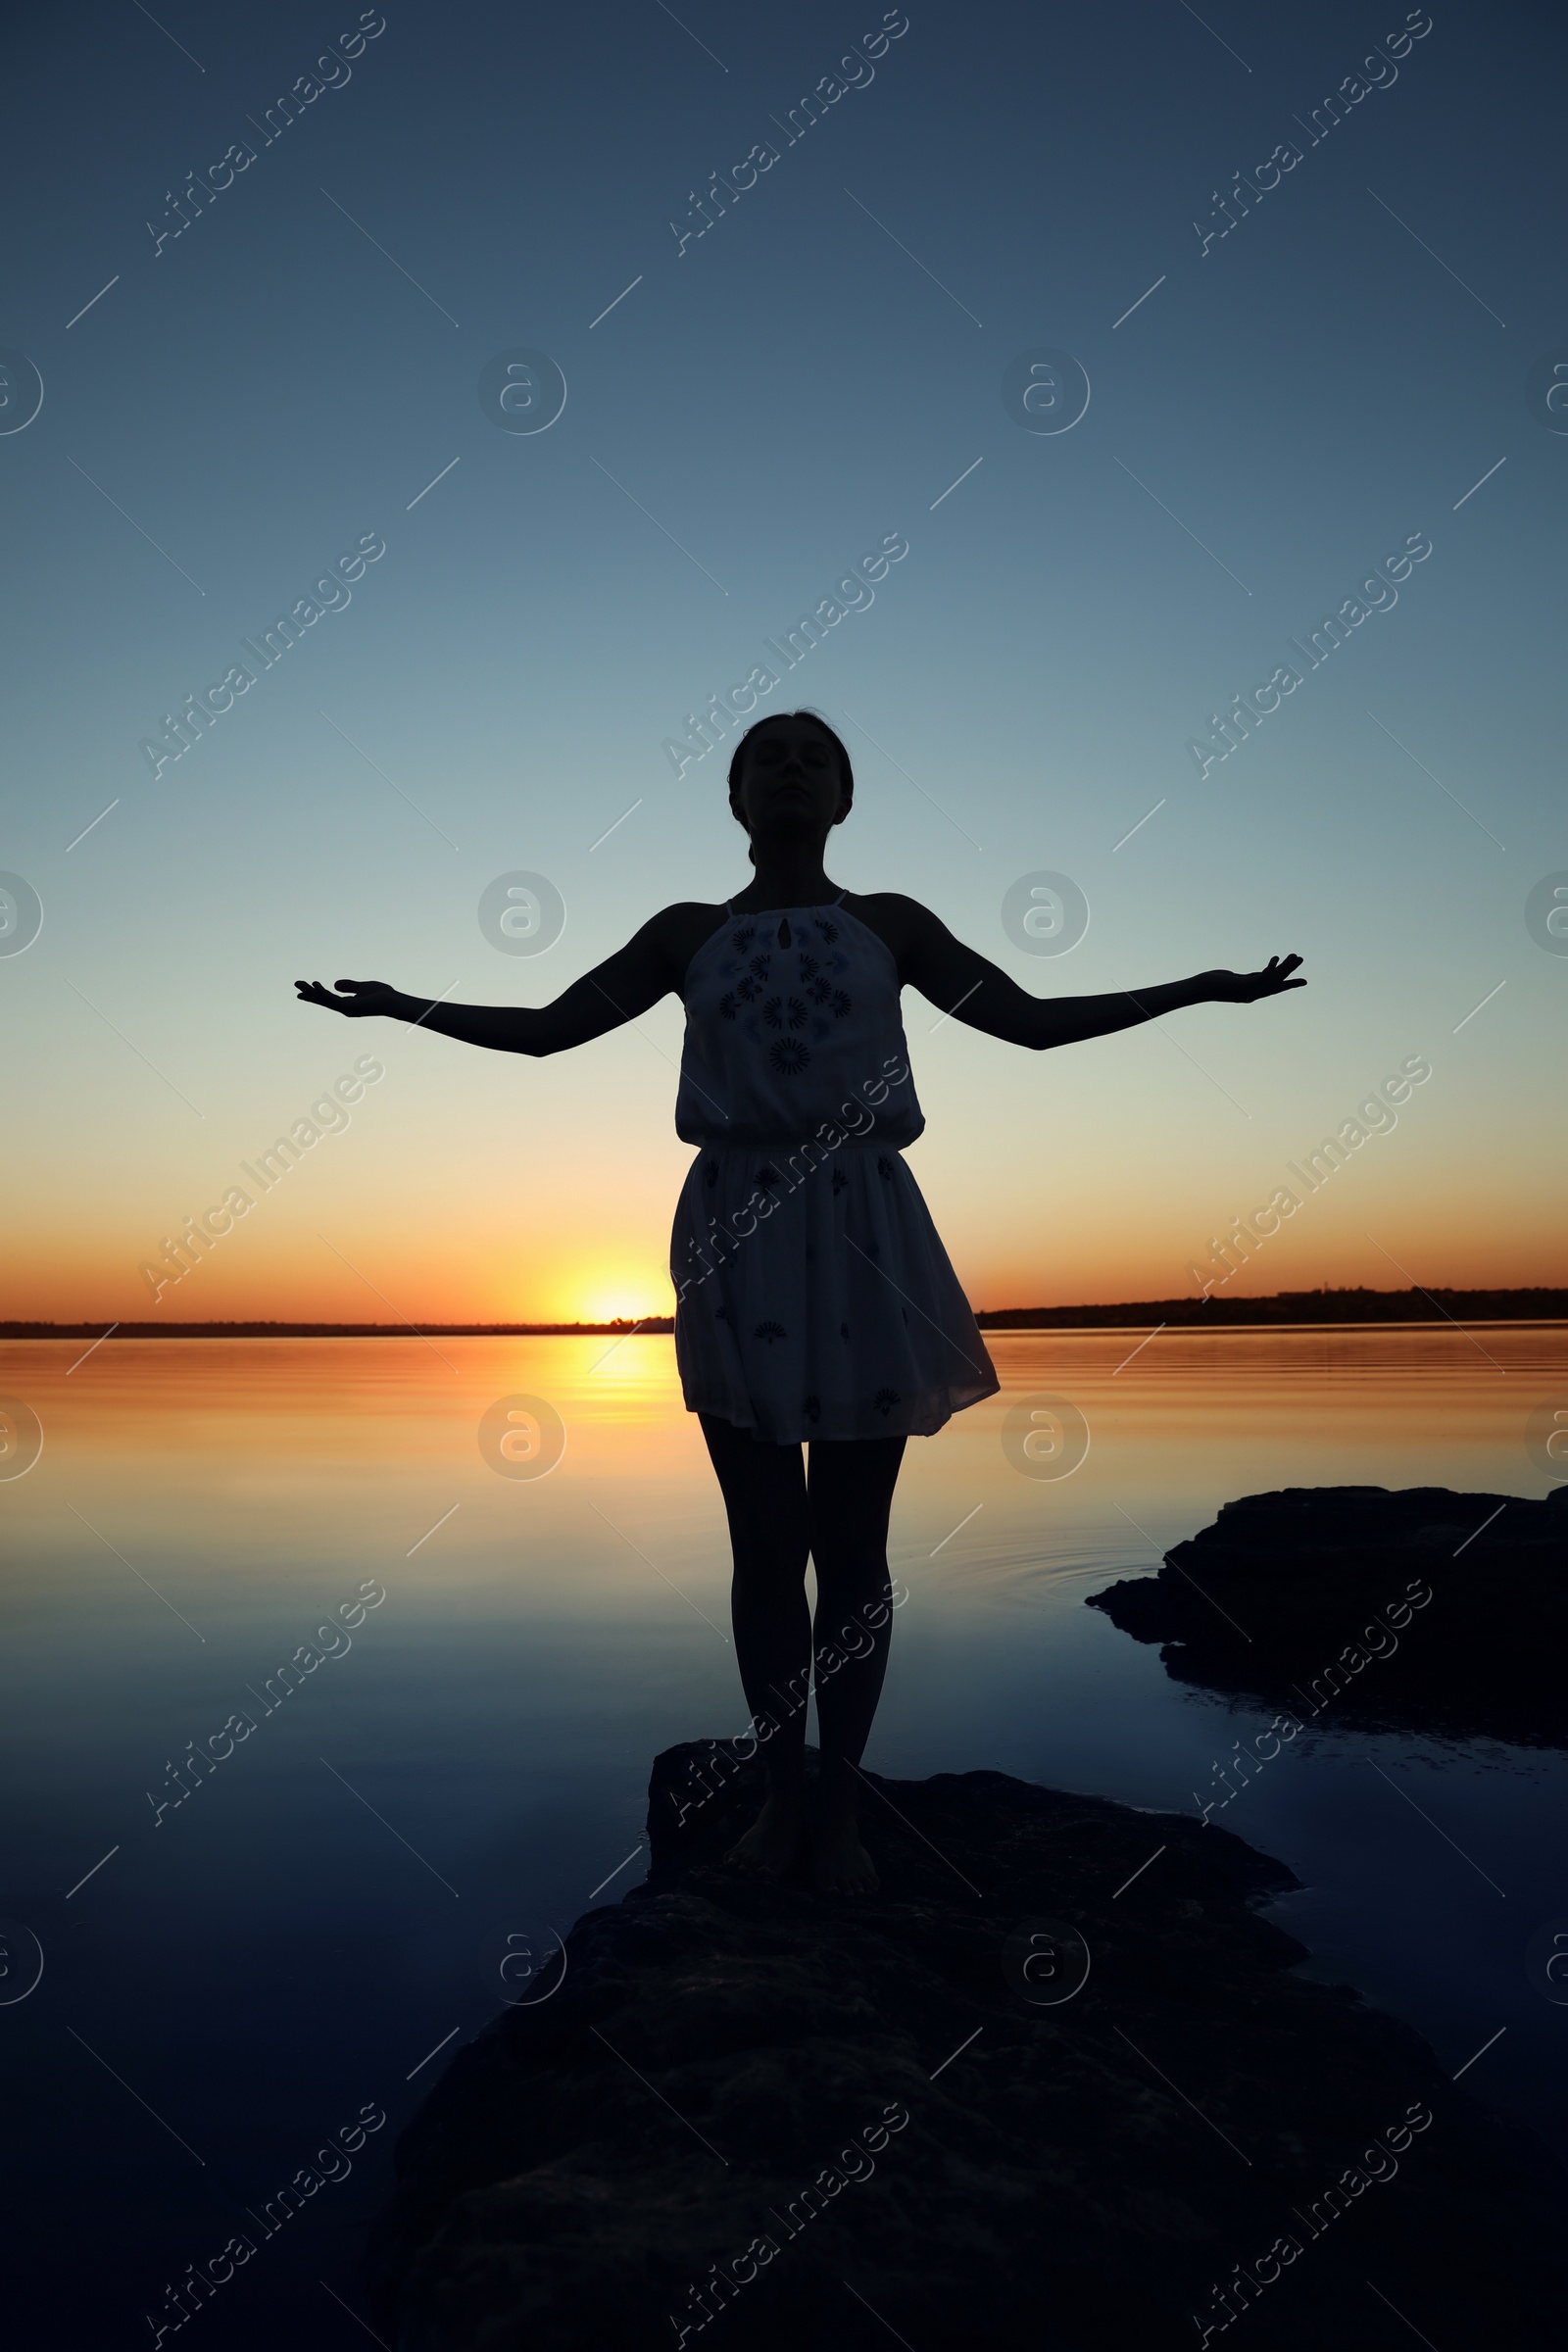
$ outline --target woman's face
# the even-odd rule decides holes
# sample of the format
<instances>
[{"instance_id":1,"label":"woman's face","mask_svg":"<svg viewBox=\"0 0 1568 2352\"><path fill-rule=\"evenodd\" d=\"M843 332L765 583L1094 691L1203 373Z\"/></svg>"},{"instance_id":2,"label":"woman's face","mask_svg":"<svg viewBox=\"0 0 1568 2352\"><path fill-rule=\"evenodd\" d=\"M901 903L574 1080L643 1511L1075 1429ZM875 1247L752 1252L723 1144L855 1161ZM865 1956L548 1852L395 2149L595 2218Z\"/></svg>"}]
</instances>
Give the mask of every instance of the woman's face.
<instances>
[{"instance_id":1,"label":"woman's face","mask_svg":"<svg viewBox=\"0 0 1568 2352\"><path fill-rule=\"evenodd\" d=\"M806 722L782 718L756 737L750 746L733 803L756 842L805 834L822 837L849 812L842 795L838 753L833 743L818 729Z\"/></svg>"}]
</instances>

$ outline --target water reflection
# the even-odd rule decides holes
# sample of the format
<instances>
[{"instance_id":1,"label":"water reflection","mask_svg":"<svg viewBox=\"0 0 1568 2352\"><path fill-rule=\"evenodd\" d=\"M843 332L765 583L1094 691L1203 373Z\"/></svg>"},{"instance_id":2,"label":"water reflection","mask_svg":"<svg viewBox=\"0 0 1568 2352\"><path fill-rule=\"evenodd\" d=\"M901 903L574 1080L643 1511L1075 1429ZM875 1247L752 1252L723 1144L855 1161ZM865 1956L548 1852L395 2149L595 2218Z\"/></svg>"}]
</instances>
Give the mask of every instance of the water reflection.
<instances>
[{"instance_id":1,"label":"water reflection","mask_svg":"<svg viewBox=\"0 0 1568 2352\"><path fill-rule=\"evenodd\" d=\"M386 2146L444 2058L497 2004L481 1957L514 1933L544 1950L582 1909L637 1881L647 1766L658 1747L745 1724L728 1634L724 1520L695 1422L682 1411L668 1339L369 1342L120 1343L4 1349L0 1383L43 1420L45 1451L26 1478L0 1485L9 1624L0 1723L8 1771L2 1911L40 1936L47 1966L34 1993L0 2012L0 2055L21 2119L8 2186L22 2234L46 2251L88 2224L101 2264L39 2302L77 2330L137 2328L187 2263L203 2259L368 2100L391 2123L260 2252L222 2340L264 2344L328 2282L352 2301L354 2236L385 2187ZM869 1763L896 1776L989 1767L1148 1807L1196 1810L1216 1764L1268 1714L1171 1685L1156 1658L1081 1604L1103 1581L1149 1566L1234 1496L1293 1485L1426 1485L1542 1494L1522 1435L1531 1410L1567 1386L1568 1333L1531 1328L1161 1333L995 1336L1004 1393L910 1449L894 1513L893 1565L908 1588ZM1419 2026L1455 2069L1506 2026L1465 2085L1551 2128L1564 2083L1559 2015L1529 1986L1522 1956L1532 1930L1565 1909L1548 1842L1564 1763L1519 1751L1314 1728L1250 1783L1223 1819L1303 1880L1280 1910L1327 1975L1348 1978ZM566 1425L565 1454L546 1479L497 1477L476 1437L485 1409L514 1392L547 1398ZM1001 1445L1006 1412L1038 1393L1070 1398L1093 1432L1088 1458L1066 1479L1019 1476ZM180 1760L237 1714L255 1727L206 1775ZM353 1623L367 1579L387 1597ZM83 2207L82 2146L96 2151Z\"/></svg>"}]
</instances>

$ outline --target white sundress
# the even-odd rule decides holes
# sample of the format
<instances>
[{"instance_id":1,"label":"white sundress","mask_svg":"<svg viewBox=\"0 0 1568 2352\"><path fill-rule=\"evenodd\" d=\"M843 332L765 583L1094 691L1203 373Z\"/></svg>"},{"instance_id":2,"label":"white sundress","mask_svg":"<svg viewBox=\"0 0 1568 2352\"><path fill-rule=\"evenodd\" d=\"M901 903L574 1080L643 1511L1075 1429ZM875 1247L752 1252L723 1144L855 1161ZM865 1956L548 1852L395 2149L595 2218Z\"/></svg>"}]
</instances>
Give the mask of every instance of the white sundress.
<instances>
[{"instance_id":1,"label":"white sundress","mask_svg":"<svg viewBox=\"0 0 1568 2352\"><path fill-rule=\"evenodd\" d=\"M896 962L884 941L836 902L831 906L733 913L694 956L685 979L686 1029L676 1108L677 1134L700 1149L679 1196L671 1239L676 1355L686 1404L778 1443L927 1434L1001 1386L965 1298L903 1152L925 1127L908 1065Z\"/></svg>"}]
</instances>

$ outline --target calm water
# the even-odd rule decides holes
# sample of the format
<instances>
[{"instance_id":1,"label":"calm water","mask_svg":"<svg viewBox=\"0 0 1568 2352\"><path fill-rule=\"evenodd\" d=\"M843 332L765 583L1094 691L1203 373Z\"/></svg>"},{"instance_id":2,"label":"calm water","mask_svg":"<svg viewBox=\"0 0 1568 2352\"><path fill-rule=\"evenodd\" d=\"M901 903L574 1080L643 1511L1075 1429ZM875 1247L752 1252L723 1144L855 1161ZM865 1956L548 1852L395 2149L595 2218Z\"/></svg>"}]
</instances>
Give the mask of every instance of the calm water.
<instances>
[{"instance_id":1,"label":"calm water","mask_svg":"<svg viewBox=\"0 0 1568 2352\"><path fill-rule=\"evenodd\" d=\"M167 2286L243 2229L259 2252L194 2326L215 2345L363 2345L354 2269L359 2230L385 2191L393 2134L459 2045L495 2013L477 1956L493 1930L549 1934L638 1882L648 1762L667 1743L745 1727L727 1623L724 1522L695 1422L682 1411L668 1339L605 1340L104 1344L88 1359L54 1344L0 1349L0 1391L29 1402L47 1433L37 1466L0 1489L7 1602L0 1913L40 1938L42 1981L0 2009L15 2267L5 2306L19 2345L148 2343ZM1530 1409L1568 1387L1568 1329L1163 1334L1124 1364L1141 1333L996 1337L1004 1394L910 1448L894 1514L893 1564L909 1588L868 1763L895 1776L987 1767L1149 1807L1193 1811L1215 1759L1268 1717L1185 1690L1082 1598L1209 1521L1225 1499L1290 1484L1430 1485L1540 1495L1522 1435ZM1291 1865L1305 1886L1277 1913L1312 1949L1314 1972L1352 1983L1419 2027L1453 2070L1505 2027L1465 2084L1560 2138L1568 2017L1532 1991L1522 1962L1531 1932L1568 1909L1560 1832L1568 1775L1563 1757L1321 1730L1299 1740L1229 1809L1225 1825ZM1033 1391L1070 1397L1092 1429L1089 1458L1060 1482L1020 1477L1000 1443L1006 1410ZM548 1399L566 1425L565 1454L545 1479L497 1476L475 1439L485 1408L517 1392ZM240 1711L256 1727L182 1803L165 1770ZM284 1700L275 1674L332 1614L353 1620L365 1585L379 1600ZM251 2219L305 2166L340 2174L270 2238ZM316 2157L368 2108L389 2119L353 2157ZM6 1988L26 1983L31 1945L13 1935Z\"/></svg>"}]
</instances>

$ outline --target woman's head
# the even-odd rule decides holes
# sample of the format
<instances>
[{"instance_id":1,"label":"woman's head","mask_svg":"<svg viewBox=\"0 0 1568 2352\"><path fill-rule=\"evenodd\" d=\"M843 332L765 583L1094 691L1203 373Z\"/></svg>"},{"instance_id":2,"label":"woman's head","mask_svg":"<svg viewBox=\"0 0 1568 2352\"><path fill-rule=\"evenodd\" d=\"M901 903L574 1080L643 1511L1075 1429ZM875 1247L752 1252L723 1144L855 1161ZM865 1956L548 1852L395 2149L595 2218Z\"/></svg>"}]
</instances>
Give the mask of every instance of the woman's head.
<instances>
[{"instance_id":1,"label":"woman's head","mask_svg":"<svg viewBox=\"0 0 1568 2352\"><path fill-rule=\"evenodd\" d=\"M760 836L815 833L825 840L827 832L850 813L854 791L853 767L846 747L827 721L810 710L773 713L754 723L737 744L727 772L731 811L754 841Z\"/></svg>"}]
</instances>

